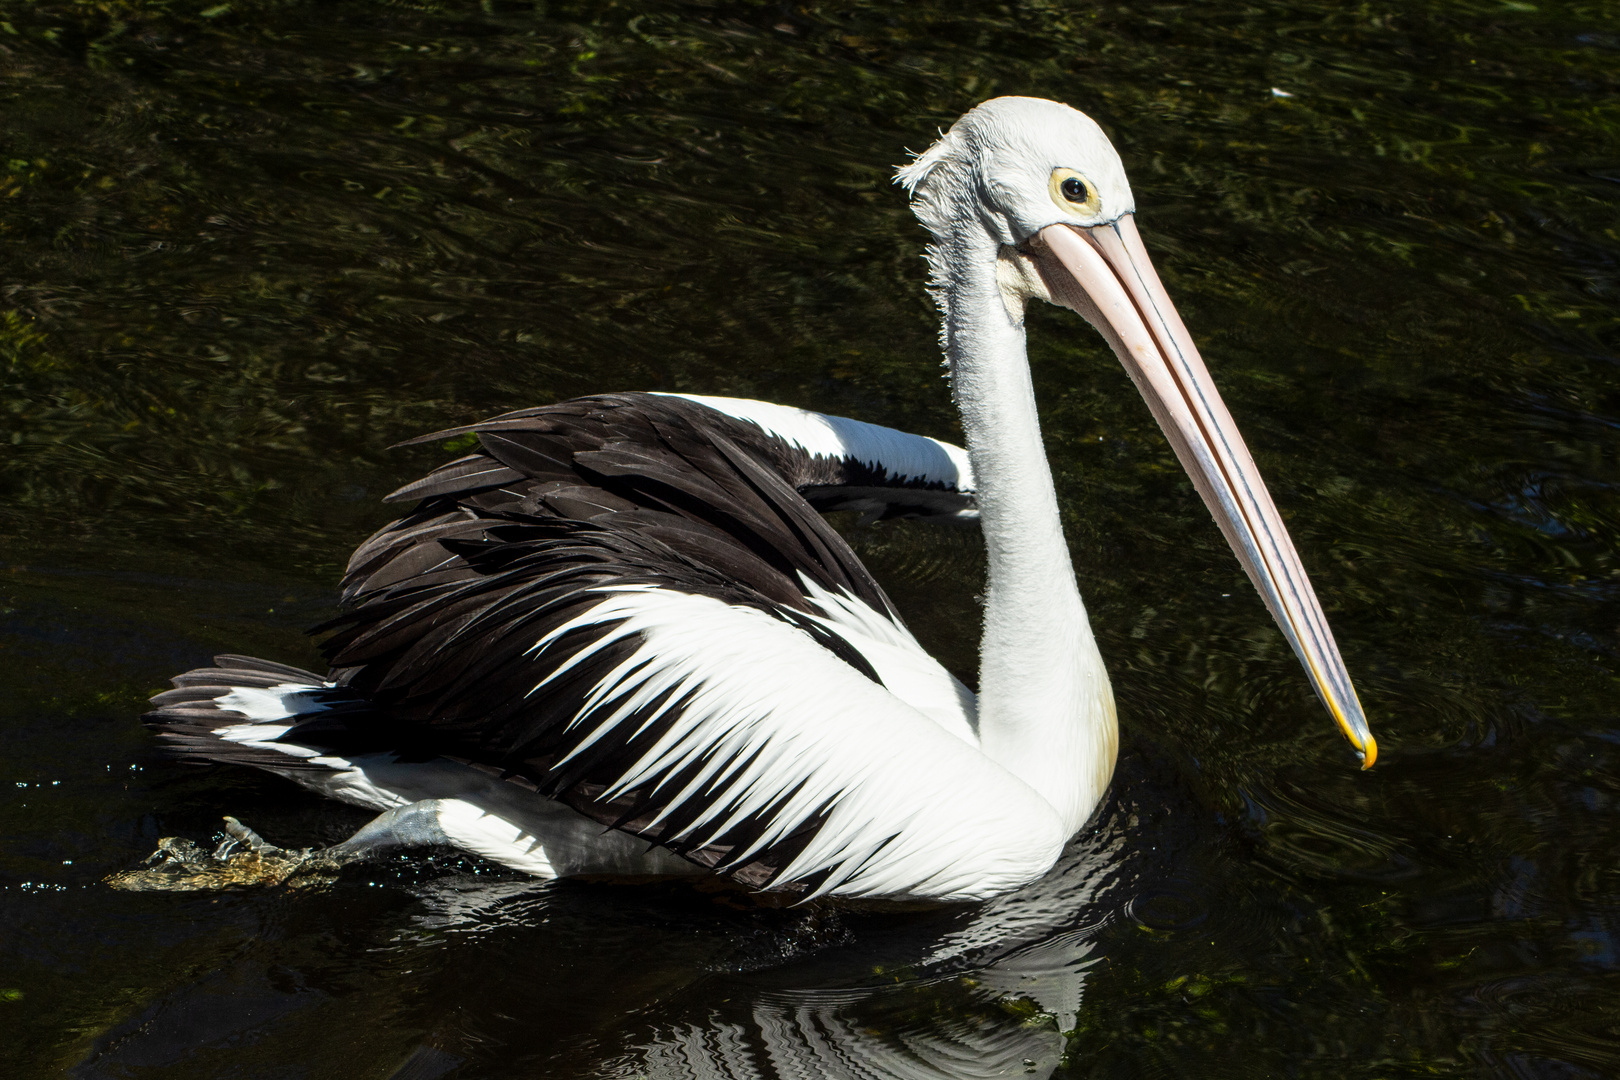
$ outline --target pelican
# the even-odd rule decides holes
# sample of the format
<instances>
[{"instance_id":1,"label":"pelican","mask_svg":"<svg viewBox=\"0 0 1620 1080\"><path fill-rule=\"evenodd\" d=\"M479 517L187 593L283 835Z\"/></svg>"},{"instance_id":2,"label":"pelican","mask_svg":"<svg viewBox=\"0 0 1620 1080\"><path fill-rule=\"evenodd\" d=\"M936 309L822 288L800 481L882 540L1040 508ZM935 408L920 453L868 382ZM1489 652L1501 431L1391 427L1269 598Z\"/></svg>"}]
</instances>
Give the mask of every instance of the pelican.
<instances>
[{"instance_id":1,"label":"pelican","mask_svg":"<svg viewBox=\"0 0 1620 1080\"><path fill-rule=\"evenodd\" d=\"M217 853L166 840L161 864L123 883L189 883L251 863L267 879L411 845L447 844L538 877L707 874L793 895L969 902L1020 888L1047 872L1102 799L1115 765L1118 731L1111 685L1076 584L1042 441L1025 344L1025 306L1037 299L1075 310L1105 338L1136 385L1330 713L1367 768L1377 747L1314 591L1253 461L1145 250L1122 161L1094 120L1062 103L1006 96L978 105L896 175L932 239L927 258L966 449L871 424L757 401L680 394L614 393L521 410L412 441L475 435L477 448L388 497L415 506L356 550L341 587L347 612L323 627L327 676L237 655L180 676L145 718L183 760L252 765L381 815L345 842L319 852L278 849L232 819ZM924 652L877 583L820 513L840 508L868 516L978 521L989 558L977 695Z\"/></svg>"}]
</instances>

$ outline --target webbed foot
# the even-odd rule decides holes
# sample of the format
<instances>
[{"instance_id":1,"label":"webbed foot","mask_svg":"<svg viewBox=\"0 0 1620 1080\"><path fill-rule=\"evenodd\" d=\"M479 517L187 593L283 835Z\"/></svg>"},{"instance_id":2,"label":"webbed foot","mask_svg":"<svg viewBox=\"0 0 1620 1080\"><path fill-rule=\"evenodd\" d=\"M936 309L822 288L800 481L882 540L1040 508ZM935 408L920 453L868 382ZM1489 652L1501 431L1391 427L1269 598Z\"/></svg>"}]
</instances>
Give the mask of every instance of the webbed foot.
<instances>
[{"instance_id":1,"label":"webbed foot","mask_svg":"<svg viewBox=\"0 0 1620 1080\"><path fill-rule=\"evenodd\" d=\"M206 891L245 886L285 884L293 888L325 884L335 879L337 869L353 858L342 853L332 853L332 849L284 849L270 844L234 817L225 816L225 837L211 853L186 838L172 837L161 839L157 850L145 860L144 868L111 874L103 880L115 888L126 891Z\"/></svg>"}]
</instances>

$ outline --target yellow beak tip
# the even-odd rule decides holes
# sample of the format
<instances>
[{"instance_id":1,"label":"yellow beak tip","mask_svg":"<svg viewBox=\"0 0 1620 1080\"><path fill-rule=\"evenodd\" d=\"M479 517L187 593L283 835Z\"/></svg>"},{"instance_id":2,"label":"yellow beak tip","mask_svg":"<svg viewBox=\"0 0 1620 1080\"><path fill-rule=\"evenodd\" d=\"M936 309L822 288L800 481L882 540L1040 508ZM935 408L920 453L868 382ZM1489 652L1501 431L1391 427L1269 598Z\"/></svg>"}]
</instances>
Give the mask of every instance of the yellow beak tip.
<instances>
[{"instance_id":1,"label":"yellow beak tip","mask_svg":"<svg viewBox=\"0 0 1620 1080\"><path fill-rule=\"evenodd\" d=\"M1376 741L1369 737L1366 742L1365 746L1362 750L1362 757L1363 759L1361 767L1363 771L1372 768L1377 758L1377 746Z\"/></svg>"}]
</instances>

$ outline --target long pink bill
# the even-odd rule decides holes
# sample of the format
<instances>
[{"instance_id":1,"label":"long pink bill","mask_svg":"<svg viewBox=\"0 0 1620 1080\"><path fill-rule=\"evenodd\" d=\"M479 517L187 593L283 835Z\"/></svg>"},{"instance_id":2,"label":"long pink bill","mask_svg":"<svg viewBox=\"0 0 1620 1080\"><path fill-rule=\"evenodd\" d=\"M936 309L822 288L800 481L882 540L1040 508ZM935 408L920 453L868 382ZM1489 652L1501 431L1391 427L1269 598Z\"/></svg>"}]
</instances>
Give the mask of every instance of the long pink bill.
<instances>
[{"instance_id":1,"label":"long pink bill","mask_svg":"<svg viewBox=\"0 0 1620 1080\"><path fill-rule=\"evenodd\" d=\"M1087 228L1058 224L1042 229L1034 255L1054 300L1081 313L1106 337L1137 386L1231 546L1308 673L1319 696L1368 769L1376 760L1376 744L1319 602L1260 474L1194 343L1164 289L1145 250L1131 214L1110 224Z\"/></svg>"}]
</instances>

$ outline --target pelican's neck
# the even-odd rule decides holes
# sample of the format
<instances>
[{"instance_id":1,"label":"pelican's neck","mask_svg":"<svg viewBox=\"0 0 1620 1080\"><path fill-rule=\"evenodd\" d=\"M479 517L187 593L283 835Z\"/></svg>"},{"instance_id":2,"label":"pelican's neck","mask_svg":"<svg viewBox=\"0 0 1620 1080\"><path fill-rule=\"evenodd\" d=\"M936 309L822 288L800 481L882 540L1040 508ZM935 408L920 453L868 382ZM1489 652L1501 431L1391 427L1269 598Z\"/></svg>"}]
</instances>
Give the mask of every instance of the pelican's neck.
<instances>
[{"instance_id":1,"label":"pelican's neck","mask_svg":"<svg viewBox=\"0 0 1620 1080\"><path fill-rule=\"evenodd\" d=\"M1071 830L1078 830L1101 799L1114 767L1118 734L1112 692L1080 597L1061 524L1050 468L1044 453L1025 344L1021 298L1010 306L998 277L998 245L980 229L968 225L952 237L937 237L932 253L936 292L944 317L943 340L972 463L988 563L978 707L982 752L1029 784L1052 804Z\"/></svg>"}]
</instances>

